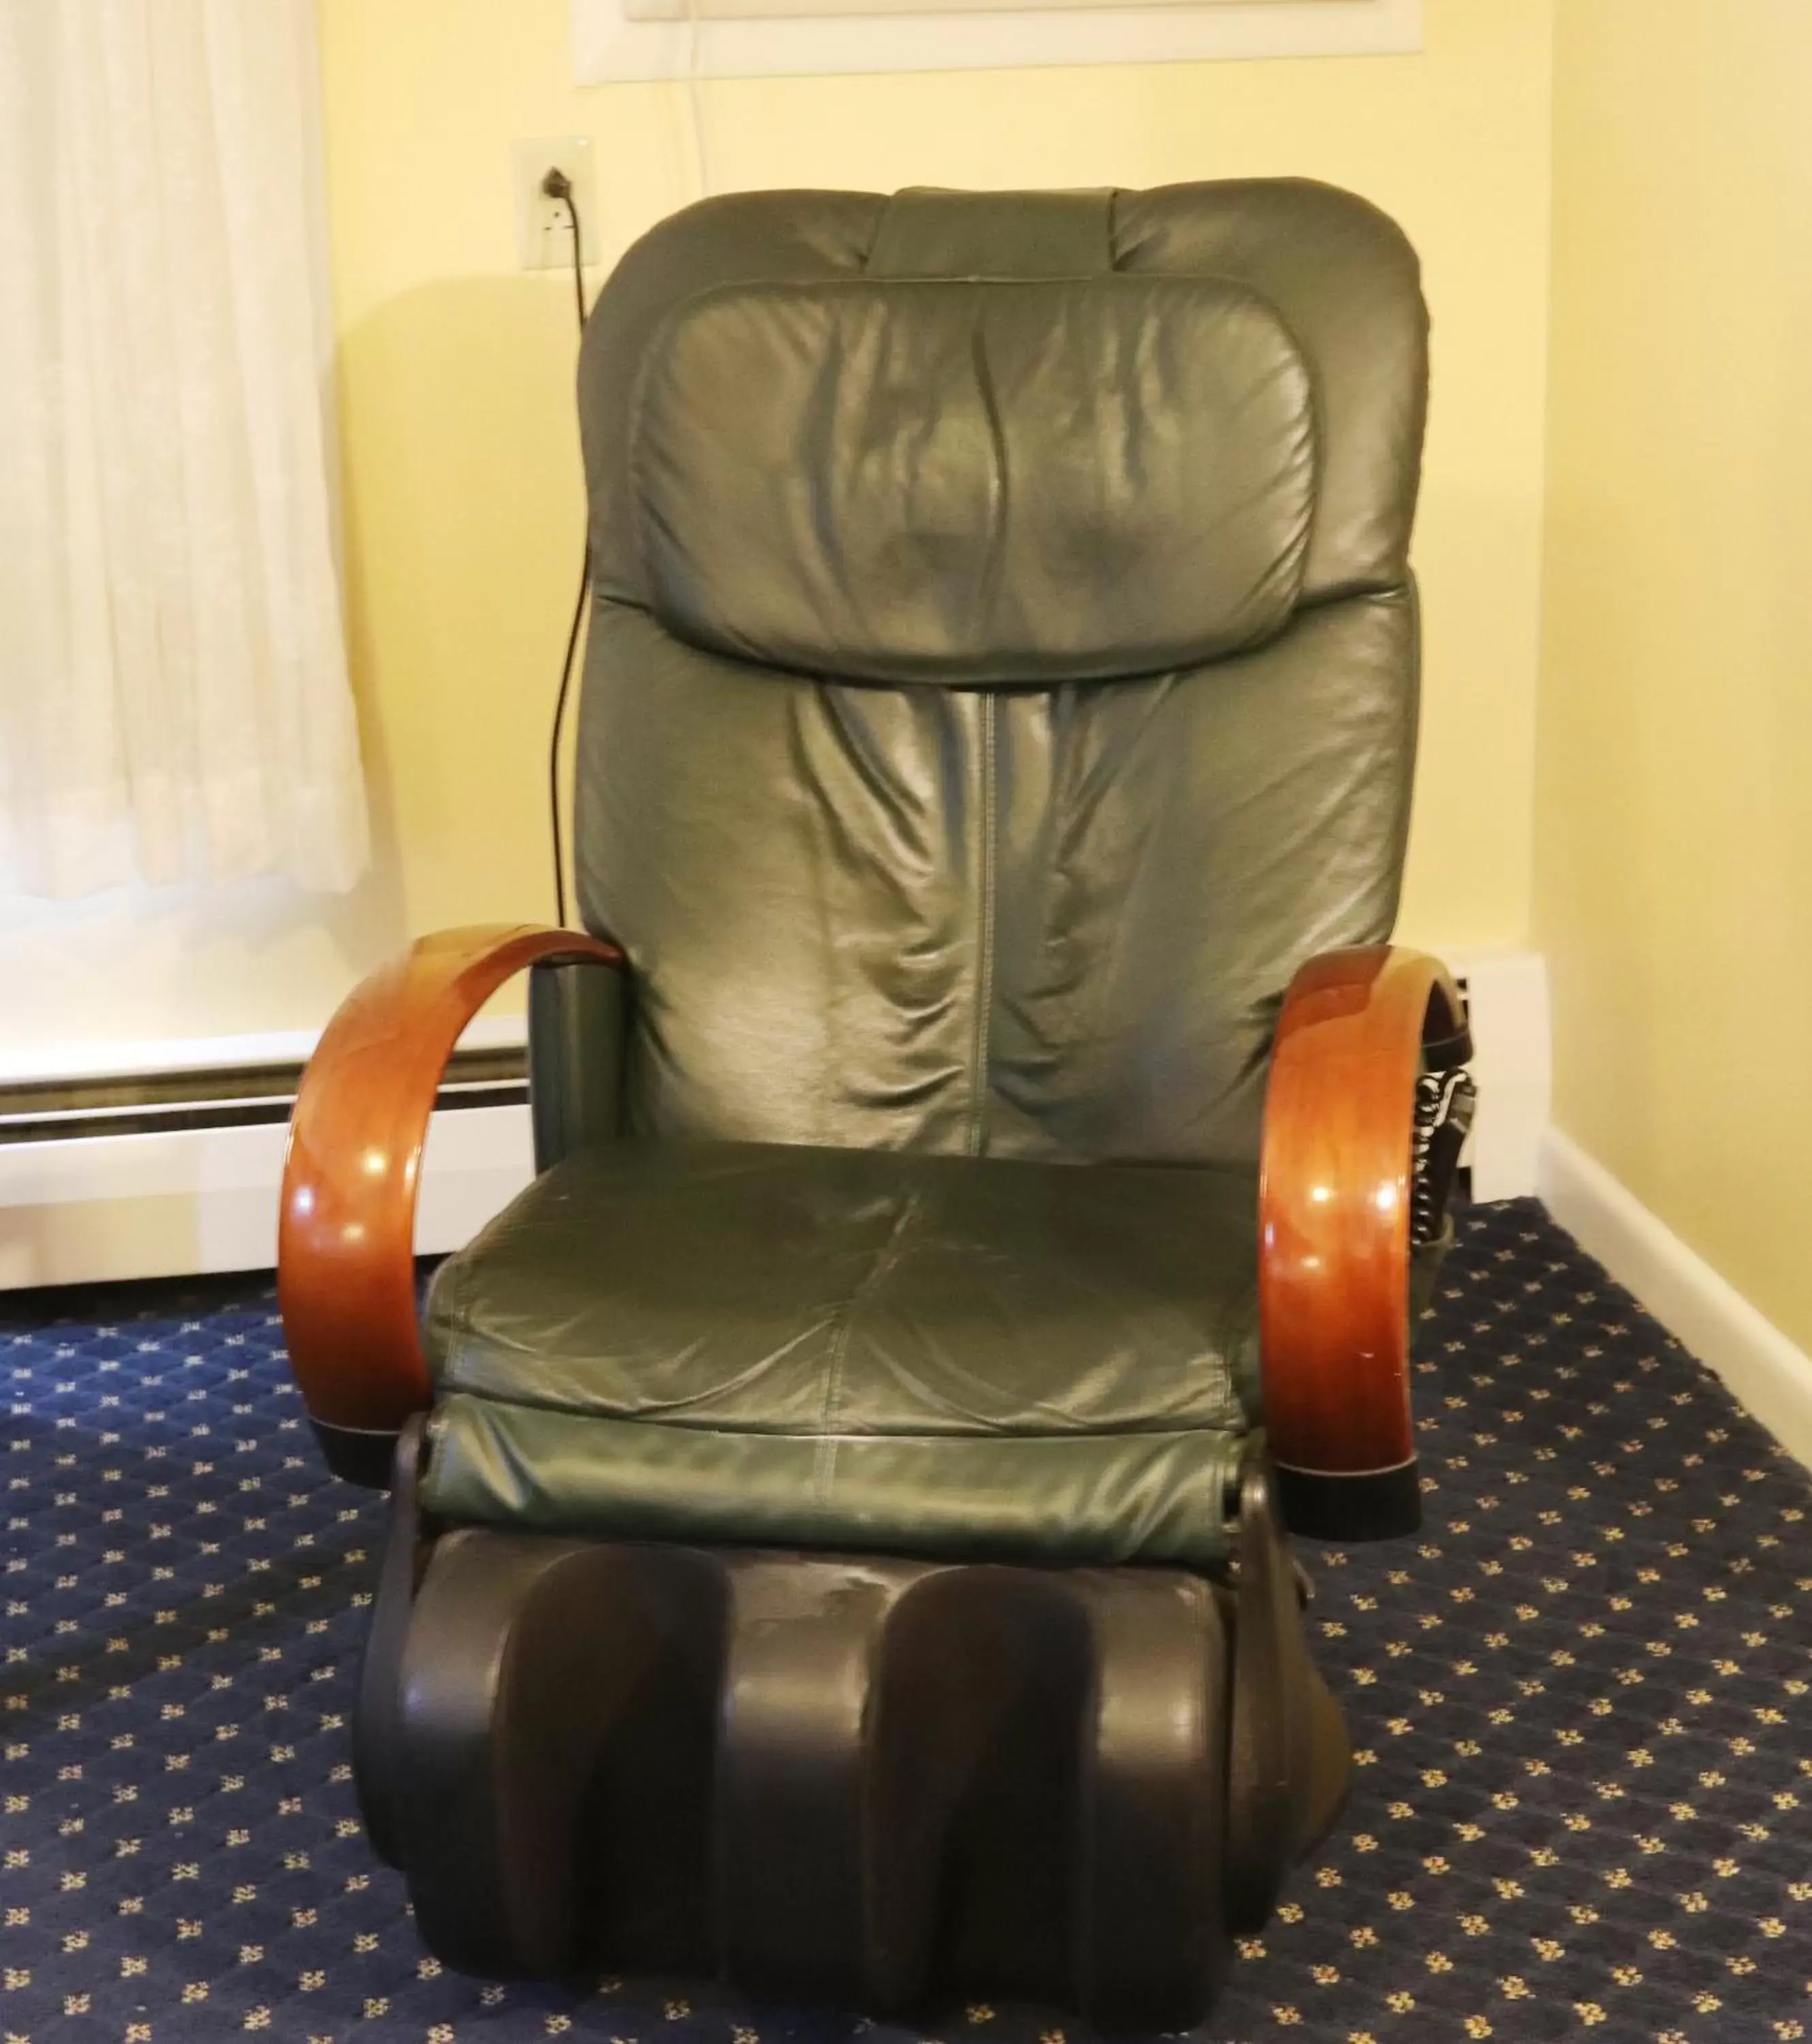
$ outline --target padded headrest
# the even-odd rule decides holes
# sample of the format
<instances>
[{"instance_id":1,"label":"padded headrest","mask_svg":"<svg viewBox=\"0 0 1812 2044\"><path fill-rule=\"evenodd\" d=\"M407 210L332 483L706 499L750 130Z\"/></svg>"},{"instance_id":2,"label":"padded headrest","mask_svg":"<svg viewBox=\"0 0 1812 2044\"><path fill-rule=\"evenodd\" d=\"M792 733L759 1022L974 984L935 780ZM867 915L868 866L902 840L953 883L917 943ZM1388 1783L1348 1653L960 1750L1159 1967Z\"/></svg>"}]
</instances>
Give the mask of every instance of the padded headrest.
<instances>
[{"instance_id":1,"label":"padded headrest","mask_svg":"<svg viewBox=\"0 0 1812 2044\"><path fill-rule=\"evenodd\" d=\"M1129 193L750 193L708 200L662 223L623 258L589 320L579 376L595 582L601 599L651 609L677 636L712 649L793 669L885 681L1053 682L1207 659L1283 628L1293 606L1403 586L1426 409L1426 325L1414 251L1389 219L1353 194L1299 181L1251 181Z\"/></svg>"},{"instance_id":2,"label":"padded headrest","mask_svg":"<svg viewBox=\"0 0 1812 2044\"><path fill-rule=\"evenodd\" d=\"M1313 392L1307 364L1276 312L1246 289L1216 279L1108 275L1068 282L853 281L728 286L685 302L651 343L632 432L631 475L647 588L657 617L691 644L789 669L881 682L1008 683L1124 676L1212 659L1274 634L1288 621L1300 591L1315 494Z\"/></svg>"}]
</instances>

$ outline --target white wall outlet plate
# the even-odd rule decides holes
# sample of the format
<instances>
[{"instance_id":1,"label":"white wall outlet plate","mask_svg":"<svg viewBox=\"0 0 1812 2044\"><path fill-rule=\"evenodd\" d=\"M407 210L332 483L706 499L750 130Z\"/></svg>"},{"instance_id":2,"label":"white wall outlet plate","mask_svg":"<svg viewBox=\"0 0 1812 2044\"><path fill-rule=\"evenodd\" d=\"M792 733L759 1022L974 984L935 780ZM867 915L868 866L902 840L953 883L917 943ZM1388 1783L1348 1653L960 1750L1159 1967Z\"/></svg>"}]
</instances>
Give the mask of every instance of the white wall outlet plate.
<instances>
[{"instance_id":1,"label":"white wall outlet plate","mask_svg":"<svg viewBox=\"0 0 1812 2044\"><path fill-rule=\"evenodd\" d=\"M551 168L559 168L571 182L573 202L579 217L582 256L587 263L597 261L600 251L593 150L589 137L568 136L519 140L512 145L513 190L518 268L527 271L570 267L573 259L572 229L565 205L543 191L543 181Z\"/></svg>"}]
</instances>

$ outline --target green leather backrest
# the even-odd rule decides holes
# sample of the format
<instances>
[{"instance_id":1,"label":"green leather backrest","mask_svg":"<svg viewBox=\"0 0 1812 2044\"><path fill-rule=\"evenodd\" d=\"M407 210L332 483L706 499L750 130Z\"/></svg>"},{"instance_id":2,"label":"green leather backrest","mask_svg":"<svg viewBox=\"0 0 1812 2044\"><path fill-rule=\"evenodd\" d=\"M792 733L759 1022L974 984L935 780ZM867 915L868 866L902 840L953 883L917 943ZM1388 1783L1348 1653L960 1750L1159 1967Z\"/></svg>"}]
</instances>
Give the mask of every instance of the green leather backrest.
<instances>
[{"instance_id":1,"label":"green leather backrest","mask_svg":"<svg viewBox=\"0 0 1812 2044\"><path fill-rule=\"evenodd\" d=\"M1114 194L762 193L708 201L662 224L625 256L591 316L579 378L596 590L582 703L574 841L583 916L627 947L637 978L626 1093L630 1124L647 1132L1076 1158L1227 1158L1254 1155L1269 1038L1284 986L1307 955L1388 936L1395 910L1414 759L1418 628L1407 559L1426 403L1426 321L1413 252L1375 209L1326 186L1271 181Z\"/></svg>"}]
</instances>

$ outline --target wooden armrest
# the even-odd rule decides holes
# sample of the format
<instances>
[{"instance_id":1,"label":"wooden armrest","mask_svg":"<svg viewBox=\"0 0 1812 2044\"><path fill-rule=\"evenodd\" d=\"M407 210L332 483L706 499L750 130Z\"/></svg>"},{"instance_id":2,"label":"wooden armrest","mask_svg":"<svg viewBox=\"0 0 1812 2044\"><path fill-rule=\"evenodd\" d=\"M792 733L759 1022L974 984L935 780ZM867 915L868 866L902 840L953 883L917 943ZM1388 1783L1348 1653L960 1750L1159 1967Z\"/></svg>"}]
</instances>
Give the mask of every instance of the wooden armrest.
<instances>
[{"instance_id":1,"label":"wooden armrest","mask_svg":"<svg viewBox=\"0 0 1812 2044\"><path fill-rule=\"evenodd\" d=\"M290 1358L308 1411L336 1472L377 1482L387 1481L389 1443L409 1415L428 1404L431 1388L417 1330L413 1230L422 1153L437 1092L457 1039L484 1002L513 974L542 959L589 959L620 969L624 957L616 946L570 931L525 925L469 927L429 936L358 986L336 1012L305 1070L291 1120L280 1207L278 1290Z\"/></svg>"},{"instance_id":2,"label":"wooden armrest","mask_svg":"<svg viewBox=\"0 0 1812 2044\"><path fill-rule=\"evenodd\" d=\"M1299 971L1286 997L1276 1036L1265 1108L1260 1198L1260 1312L1265 1423L1287 1512L1294 1529L1323 1537L1361 1539L1415 1530L1421 1512L1409 1385L1411 1154L1415 1089L1424 1043L1459 1036L1466 1026L1461 997L1444 966L1427 955L1385 946L1326 952Z\"/></svg>"}]
</instances>

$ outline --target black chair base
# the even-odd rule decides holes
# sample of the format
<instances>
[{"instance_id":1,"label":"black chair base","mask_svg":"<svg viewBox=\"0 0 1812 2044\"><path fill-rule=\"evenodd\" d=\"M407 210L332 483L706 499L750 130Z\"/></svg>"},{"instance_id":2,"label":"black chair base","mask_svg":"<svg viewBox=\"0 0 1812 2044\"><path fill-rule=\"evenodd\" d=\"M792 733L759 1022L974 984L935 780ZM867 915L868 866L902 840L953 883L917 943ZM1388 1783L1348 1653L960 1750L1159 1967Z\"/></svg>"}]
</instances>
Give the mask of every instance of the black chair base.
<instances>
[{"instance_id":1,"label":"black chair base","mask_svg":"<svg viewBox=\"0 0 1812 2044\"><path fill-rule=\"evenodd\" d=\"M417 1523L406 1443L355 1734L359 1796L374 1845L406 1875L420 1934L444 1963L482 1975L573 1978L601 1972L720 1977L753 1992L886 2012L948 1994L1062 2004L1108 2027L1182 2028L1201 2018L1222 1976L1229 1933L1262 1923L1288 1869L1326 1833L1344 1798L1349 1754L1340 1714L1307 1655L1295 1583L1261 1462L1243 1481L1239 1565L1227 1585L1158 1570L1073 1570L608 1543L474 1527L426 1535Z\"/></svg>"}]
</instances>

